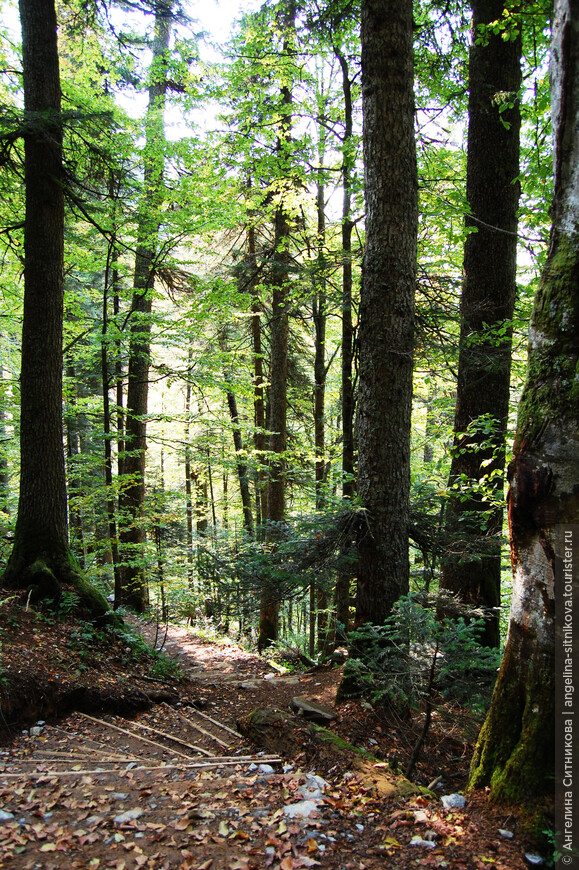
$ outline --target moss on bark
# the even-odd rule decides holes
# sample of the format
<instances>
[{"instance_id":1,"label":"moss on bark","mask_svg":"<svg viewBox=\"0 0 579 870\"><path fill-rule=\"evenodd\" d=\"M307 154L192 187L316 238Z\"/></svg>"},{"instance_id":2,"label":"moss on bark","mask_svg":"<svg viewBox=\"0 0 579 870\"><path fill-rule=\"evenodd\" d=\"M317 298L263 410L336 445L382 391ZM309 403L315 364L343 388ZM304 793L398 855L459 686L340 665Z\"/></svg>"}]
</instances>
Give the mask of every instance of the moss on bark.
<instances>
[{"instance_id":1,"label":"moss on bark","mask_svg":"<svg viewBox=\"0 0 579 870\"><path fill-rule=\"evenodd\" d=\"M46 542L42 546L37 540L29 541L17 534L12 552L2 579L7 588L23 591L30 602L53 601L57 607L67 589L77 596L76 609L80 615L100 623L114 622L115 618L104 595L87 580L69 547L61 542L50 545Z\"/></svg>"}]
</instances>

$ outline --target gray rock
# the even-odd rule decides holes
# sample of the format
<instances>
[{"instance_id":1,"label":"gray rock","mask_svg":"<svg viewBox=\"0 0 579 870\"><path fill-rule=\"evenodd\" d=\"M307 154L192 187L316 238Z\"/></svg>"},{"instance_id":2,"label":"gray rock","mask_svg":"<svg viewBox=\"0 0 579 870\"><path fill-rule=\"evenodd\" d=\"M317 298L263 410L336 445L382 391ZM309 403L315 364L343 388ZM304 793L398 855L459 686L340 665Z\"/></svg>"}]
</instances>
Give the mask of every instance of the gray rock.
<instances>
[{"instance_id":1,"label":"gray rock","mask_svg":"<svg viewBox=\"0 0 579 870\"><path fill-rule=\"evenodd\" d=\"M331 708L312 699L309 699L303 696L297 696L292 699L291 704L292 709L305 718L309 720L323 722L330 722L337 718L337 712Z\"/></svg>"},{"instance_id":2,"label":"gray rock","mask_svg":"<svg viewBox=\"0 0 579 870\"><path fill-rule=\"evenodd\" d=\"M128 822L133 821L139 818L144 814L144 810L140 808L134 808L125 812L114 817L113 821L117 824L123 824Z\"/></svg>"},{"instance_id":3,"label":"gray rock","mask_svg":"<svg viewBox=\"0 0 579 870\"><path fill-rule=\"evenodd\" d=\"M512 831L504 829L498 829L499 834L503 837L507 839L513 839L514 835Z\"/></svg>"},{"instance_id":4,"label":"gray rock","mask_svg":"<svg viewBox=\"0 0 579 870\"><path fill-rule=\"evenodd\" d=\"M116 792L112 794L112 798L115 800L122 801L126 800L128 797L128 793L120 792Z\"/></svg>"},{"instance_id":5,"label":"gray rock","mask_svg":"<svg viewBox=\"0 0 579 870\"><path fill-rule=\"evenodd\" d=\"M414 836L411 840L409 845L424 848L430 849L435 848L436 845L435 842L429 840L425 840L418 836Z\"/></svg>"},{"instance_id":6,"label":"gray rock","mask_svg":"<svg viewBox=\"0 0 579 870\"><path fill-rule=\"evenodd\" d=\"M259 772L263 773L264 774L274 774L275 772L274 768L271 765L267 764L261 763L258 768Z\"/></svg>"},{"instance_id":7,"label":"gray rock","mask_svg":"<svg viewBox=\"0 0 579 870\"><path fill-rule=\"evenodd\" d=\"M545 863L544 859L541 856L530 853L525 853L525 858L530 865L535 866L543 866Z\"/></svg>"},{"instance_id":8,"label":"gray rock","mask_svg":"<svg viewBox=\"0 0 579 870\"><path fill-rule=\"evenodd\" d=\"M11 820L15 818L13 814L7 811L1 810L0 811L0 822L5 822Z\"/></svg>"},{"instance_id":9,"label":"gray rock","mask_svg":"<svg viewBox=\"0 0 579 870\"><path fill-rule=\"evenodd\" d=\"M466 805L467 801L461 794L454 793L450 795L445 795L441 796L441 801L445 809L458 809L462 808Z\"/></svg>"},{"instance_id":10,"label":"gray rock","mask_svg":"<svg viewBox=\"0 0 579 870\"><path fill-rule=\"evenodd\" d=\"M29 729L29 733L31 737L38 737L42 734L43 730L43 728L39 726L34 726Z\"/></svg>"},{"instance_id":11,"label":"gray rock","mask_svg":"<svg viewBox=\"0 0 579 870\"><path fill-rule=\"evenodd\" d=\"M309 818L318 808L318 803L313 800L304 800L293 804L284 806L283 811L285 816L292 819L298 817Z\"/></svg>"},{"instance_id":12,"label":"gray rock","mask_svg":"<svg viewBox=\"0 0 579 870\"><path fill-rule=\"evenodd\" d=\"M323 798L324 792L328 785L328 783L321 777L314 774L306 774L306 782L296 790L299 796L307 800L319 800Z\"/></svg>"}]
</instances>

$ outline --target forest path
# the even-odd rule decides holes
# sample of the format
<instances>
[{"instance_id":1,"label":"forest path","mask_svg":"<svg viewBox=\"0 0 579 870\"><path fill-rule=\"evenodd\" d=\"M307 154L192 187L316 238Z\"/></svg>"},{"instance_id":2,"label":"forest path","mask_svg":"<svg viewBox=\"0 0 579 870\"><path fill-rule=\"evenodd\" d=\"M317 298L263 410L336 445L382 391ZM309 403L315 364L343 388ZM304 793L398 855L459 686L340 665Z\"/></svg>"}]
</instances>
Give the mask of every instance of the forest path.
<instances>
[{"instance_id":1,"label":"forest path","mask_svg":"<svg viewBox=\"0 0 579 870\"><path fill-rule=\"evenodd\" d=\"M239 734L237 722L258 706L287 711L292 696L303 695L331 705L340 669L320 668L298 675L279 675L266 661L231 644L224 646L200 640L183 627L169 627L165 652L178 659L189 680L178 688L178 701L159 704L131 719L113 715L73 713L56 724L46 724L22 733L0 756L0 866L18 870L51 870L96 868L174 870L257 870L266 866L279 870L319 866L339 870L409 870L418 866L479 870L492 864L497 870L523 870L521 844L501 837L481 798L460 811L446 811L437 799L418 796L380 797L364 777L349 769L347 757L330 767L326 756L303 744L282 759L274 753L262 755ZM339 708L336 729L366 747L382 734L373 714L351 703ZM145 634L155 630L145 625Z\"/></svg>"}]
</instances>

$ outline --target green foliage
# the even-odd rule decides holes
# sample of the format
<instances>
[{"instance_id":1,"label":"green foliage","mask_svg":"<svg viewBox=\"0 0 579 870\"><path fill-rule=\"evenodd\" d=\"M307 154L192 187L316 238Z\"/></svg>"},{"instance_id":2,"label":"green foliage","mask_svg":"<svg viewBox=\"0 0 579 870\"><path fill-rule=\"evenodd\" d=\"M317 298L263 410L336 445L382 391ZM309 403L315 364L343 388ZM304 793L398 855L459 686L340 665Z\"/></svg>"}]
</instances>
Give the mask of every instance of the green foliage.
<instances>
[{"instance_id":1,"label":"green foliage","mask_svg":"<svg viewBox=\"0 0 579 870\"><path fill-rule=\"evenodd\" d=\"M477 640L481 627L481 620L437 618L433 601L429 607L420 604L414 596L410 595L401 598L395 605L393 612L383 626L365 625L350 634L351 656L345 666L342 696L363 695L378 705L391 705L400 711L420 708L433 687L443 698L456 701L478 713L484 712L490 700L499 662L498 651L479 646ZM436 674L432 686L431 673Z\"/></svg>"}]
</instances>

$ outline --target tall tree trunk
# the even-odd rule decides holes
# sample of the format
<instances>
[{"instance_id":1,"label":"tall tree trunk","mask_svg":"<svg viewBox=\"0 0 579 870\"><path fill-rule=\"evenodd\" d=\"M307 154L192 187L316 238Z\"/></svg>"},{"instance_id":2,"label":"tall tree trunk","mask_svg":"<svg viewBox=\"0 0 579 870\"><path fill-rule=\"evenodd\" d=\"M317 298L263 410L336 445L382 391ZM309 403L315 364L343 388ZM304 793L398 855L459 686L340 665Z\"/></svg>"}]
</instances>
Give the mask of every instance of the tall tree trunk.
<instances>
[{"instance_id":1,"label":"tall tree trunk","mask_svg":"<svg viewBox=\"0 0 579 870\"><path fill-rule=\"evenodd\" d=\"M79 417L77 409L77 397L73 392L69 397L64 417L66 440L66 460L69 536L70 547L78 558L82 568L86 569L86 558L82 515L78 505L82 492L82 483L79 465L79 458L81 454L81 441L79 429ZM76 373L74 365L68 363L66 367L66 375L73 388L76 382Z\"/></svg>"},{"instance_id":2,"label":"tall tree trunk","mask_svg":"<svg viewBox=\"0 0 579 870\"><path fill-rule=\"evenodd\" d=\"M9 439L8 438L6 425L8 416L5 409L6 395L3 366L0 363L0 512L9 513L10 477L8 460L5 445Z\"/></svg>"},{"instance_id":3,"label":"tall tree trunk","mask_svg":"<svg viewBox=\"0 0 579 870\"><path fill-rule=\"evenodd\" d=\"M108 530L112 559L114 583L114 595L115 607L119 606L122 596L122 581L120 571L115 497L113 490L112 422L110 402L110 389L114 382L114 377L111 371L109 349L110 343L109 320L109 302L110 290L114 290L114 297L118 299L117 293L118 287L117 251L114 239L108 249L104 281L102 306L101 347L101 372L103 404L104 465L106 492L106 507ZM111 174L109 192L114 191L114 179Z\"/></svg>"},{"instance_id":4,"label":"tall tree trunk","mask_svg":"<svg viewBox=\"0 0 579 870\"><path fill-rule=\"evenodd\" d=\"M264 374L261 323L261 305L258 295L257 286L257 263L255 226L250 222L247 233L247 256L250 273L250 291L252 295L252 307L251 327L253 348L254 420L255 427L254 444L258 466L256 478L256 523L259 528L268 514L267 503L266 477L263 468L265 462L266 440L265 430L266 426L264 390Z\"/></svg>"},{"instance_id":5,"label":"tall tree trunk","mask_svg":"<svg viewBox=\"0 0 579 870\"><path fill-rule=\"evenodd\" d=\"M353 381L354 333L352 306L352 236L353 224L351 219L352 179L353 157L352 151L353 119L352 91L348 62L342 51L334 47L342 72L342 88L344 100L344 137L342 149L342 176L343 198L341 235L342 241L342 303L341 307L342 325L341 381L342 441L342 494L345 501L351 502L355 491L354 446L354 413L355 407ZM344 637L350 627L350 584L352 577L351 561L349 555L352 548L352 540L345 540L341 552L341 561L336 586L336 624L342 627Z\"/></svg>"},{"instance_id":6,"label":"tall tree trunk","mask_svg":"<svg viewBox=\"0 0 579 870\"><path fill-rule=\"evenodd\" d=\"M564 578L565 534L577 535L578 516L577 457L579 453L579 423L577 415L577 369L579 356L579 193L577 169L579 162L579 10L575 1L555 0L551 66L555 185L551 246L534 306L531 322L527 380L519 407L513 462L510 468L509 518L513 572L513 594L506 650L487 718L481 731L471 767L470 786L490 786L490 799L524 807L524 822L539 832L545 827L545 814L550 809L555 781L560 789L564 773L554 780L554 753L557 740L563 745L565 704L555 707L556 678L562 684L564 675L555 665L555 608L576 593L576 582ZM555 830L564 831L562 814ZM563 637L557 641L563 649Z\"/></svg>"},{"instance_id":7,"label":"tall tree trunk","mask_svg":"<svg viewBox=\"0 0 579 870\"><path fill-rule=\"evenodd\" d=\"M270 473L268 489L268 511L267 518L272 525L269 534L274 539L279 537L282 523L285 518L285 495L286 491L285 458L287 443L287 387L289 320L288 305L289 301L290 229L290 220L285 200L291 181L286 177L282 183L275 215L275 229L271 284L272 292L270 381ZM279 590L269 583L263 587L261 598L258 647L261 651L277 639L280 601ZM280 128L276 149L280 168L289 168L291 141L292 105L291 85L285 84L281 87ZM279 21L284 37L283 51L286 61L294 55L296 0L288 0L279 10Z\"/></svg>"},{"instance_id":8,"label":"tall tree trunk","mask_svg":"<svg viewBox=\"0 0 579 870\"><path fill-rule=\"evenodd\" d=\"M191 447L190 437L191 427L191 410L192 388L191 382L192 374L192 350L190 345L188 352L186 393L185 406L185 470L186 514L186 530L187 564L188 584L190 589L194 591L193 529L193 499L192 484Z\"/></svg>"},{"instance_id":9,"label":"tall tree trunk","mask_svg":"<svg viewBox=\"0 0 579 870\"><path fill-rule=\"evenodd\" d=\"M326 260L325 252L326 240L325 191L323 162L325 154L325 136L321 127L318 158L320 167L317 185L317 258L315 280L316 290L313 301L314 345L314 431L316 511L324 510L325 498L324 492L326 479L325 462L325 408L326 374ZM327 593L325 587L318 582L312 581L311 587L310 620L311 621L309 650L310 656L314 656L316 640L316 618L318 648L323 649L326 642L327 620Z\"/></svg>"},{"instance_id":10,"label":"tall tree trunk","mask_svg":"<svg viewBox=\"0 0 579 870\"><path fill-rule=\"evenodd\" d=\"M134 289L131 314L125 438L125 456L123 462L123 471L128 480L121 492L118 506L124 522L120 537L123 546L122 603L138 612L143 612L148 603L146 574L143 564L145 535L143 516L145 500L146 418L148 406L148 377L150 361L150 337L157 237L160 223L159 211L163 198L163 171L164 111L167 82L166 72L171 20L171 1L157 0L155 8L155 30L146 121L146 140L144 154L144 184L139 221L133 285Z\"/></svg>"},{"instance_id":11,"label":"tall tree trunk","mask_svg":"<svg viewBox=\"0 0 579 870\"><path fill-rule=\"evenodd\" d=\"M227 386L226 396L232 427L232 434L236 458L236 462L243 512L243 526L250 537L254 536L254 526L247 463L243 458L244 450L243 441L239 421L239 416L235 394L233 390L231 373L226 369L224 373L224 379ZM220 348L223 353L227 353L227 337L225 328L220 335Z\"/></svg>"},{"instance_id":12,"label":"tall tree trunk","mask_svg":"<svg viewBox=\"0 0 579 870\"><path fill-rule=\"evenodd\" d=\"M67 509L62 410L63 247L64 229L64 211L61 100L55 0L20 0L25 128L25 166L26 208L24 234L24 296L22 337L20 446L21 454L20 496L13 548L3 579L7 586L30 589L35 596L59 597L62 582L74 583L83 604L93 616L103 616L108 608L105 600L82 579L68 545Z\"/></svg>"},{"instance_id":13,"label":"tall tree trunk","mask_svg":"<svg viewBox=\"0 0 579 870\"><path fill-rule=\"evenodd\" d=\"M362 0L362 94L363 98L366 217L366 246L363 265L359 332L360 352L358 428L359 444L358 490L367 515L360 537L356 621L382 623L397 599L408 591L409 575L408 538L410 471L410 425L412 398L414 311L417 235L417 178L414 123L412 16L412 0Z\"/></svg>"},{"instance_id":14,"label":"tall tree trunk","mask_svg":"<svg viewBox=\"0 0 579 870\"><path fill-rule=\"evenodd\" d=\"M449 481L450 496L446 514L447 532L453 539L443 565L441 587L458 595L471 606L489 608L481 641L489 646L499 646L499 620L503 484L511 366L512 322L516 292L516 268L520 111L518 95L521 84L521 38L504 40L502 32L479 38L480 26L501 19L505 8L504 0L471 0L473 36L469 64L469 118L466 191L470 209L465 222L470 231L465 242L454 446ZM487 492L480 492L480 480L486 480Z\"/></svg>"}]
</instances>

